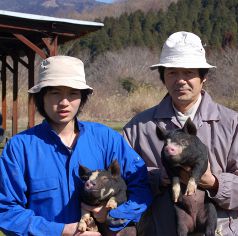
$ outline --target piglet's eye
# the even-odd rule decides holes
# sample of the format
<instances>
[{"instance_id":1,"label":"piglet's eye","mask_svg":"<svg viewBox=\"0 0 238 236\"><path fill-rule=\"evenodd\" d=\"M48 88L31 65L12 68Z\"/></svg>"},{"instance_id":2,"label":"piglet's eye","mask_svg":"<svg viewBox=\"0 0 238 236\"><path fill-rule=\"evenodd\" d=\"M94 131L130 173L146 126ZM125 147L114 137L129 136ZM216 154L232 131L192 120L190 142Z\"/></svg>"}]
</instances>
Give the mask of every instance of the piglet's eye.
<instances>
[{"instance_id":1,"label":"piglet's eye","mask_svg":"<svg viewBox=\"0 0 238 236\"><path fill-rule=\"evenodd\" d=\"M82 182L83 181L87 181L88 179L84 177L81 177Z\"/></svg>"},{"instance_id":2,"label":"piglet's eye","mask_svg":"<svg viewBox=\"0 0 238 236\"><path fill-rule=\"evenodd\" d=\"M90 176L84 175L82 177L81 175L81 180L86 181L90 178L88 177Z\"/></svg>"},{"instance_id":3,"label":"piglet's eye","mask_svg":"<svg viewBox=\"0 0 238 236\"><path fill-rule=\"evenodd\" d=\"M187 146L188 145L188 141L183 139L181 141L180 139L180 144L183 146Z\"/></svg>"},{"instance_id":4,"label":"piglet's eye","mask_svg":"<svg viewBox=\"0 0 238 236\"><path fill-rule=\"evenodd\" d=\"M106 181L110 178L104 176L102 177L101 178L102 181Z\"/></svg>"}]
</instances>

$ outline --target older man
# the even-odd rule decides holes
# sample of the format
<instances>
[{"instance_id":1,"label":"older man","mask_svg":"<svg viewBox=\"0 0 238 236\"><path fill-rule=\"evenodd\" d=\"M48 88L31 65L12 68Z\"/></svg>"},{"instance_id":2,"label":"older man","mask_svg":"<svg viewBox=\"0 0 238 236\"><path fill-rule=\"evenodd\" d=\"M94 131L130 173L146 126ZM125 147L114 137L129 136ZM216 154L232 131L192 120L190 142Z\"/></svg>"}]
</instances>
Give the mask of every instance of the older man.
<instances>
[{"instance_id":1,"label":"older man","mask_svg":"<svg viewBox=\"0 0 238 236\"><path fill-rule=\"evenodd\" d=\"M183 31L172 34L166 41L162 49L159 64L152 65L151 69L158 69L161 79L168 91L167 95L164 98L159 104L135 116L124 128L124 136L130 144L142 157L145 161L150 172L150 177L152 188L155 194L158 188L166 182L166 174L161 163L161 150L164 143L156 137L156 126L161 126L168 130L181 128L189 116L197 127L197 135L208 148L209 154L209 163L207 171L203 176L199 185L208 192L209 197L215 202L218 215L218 226L215 234L225 236L238 235L238 123L238 113L214 102L207 92L203 90L203 86L207 79L207 74L210 68L215 67L207 63L204 49L199 37L192 33ZM158 207L152 209L152 213L155 227L150 229L151 235L173 236L177 234L174 226L175 222L175 217L168 191L160 196L158 202Z\"/></svg>"}]
</instances>

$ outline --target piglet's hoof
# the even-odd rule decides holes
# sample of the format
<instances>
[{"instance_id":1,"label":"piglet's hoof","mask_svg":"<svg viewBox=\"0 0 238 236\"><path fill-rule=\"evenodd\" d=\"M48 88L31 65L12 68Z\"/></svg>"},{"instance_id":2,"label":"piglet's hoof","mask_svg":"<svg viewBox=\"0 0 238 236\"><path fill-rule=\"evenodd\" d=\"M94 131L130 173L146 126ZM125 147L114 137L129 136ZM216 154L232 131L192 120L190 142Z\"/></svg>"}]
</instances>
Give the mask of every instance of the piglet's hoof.
<instances>
[{"instance_id":1,"label":"piglet's hoof","mask_svg":"<svg viewBox=\"0 0 238 236\"><path fill-rule=\"evenodd\" d=\"M78 230L81 232L85 232L87 230L87 226L86 222L82 219L81 219L78 225Z\"/></svg>"},{"instance_id":2,"label":"piglet's hoof","mask_svg":"<svg viewBox=\"0 0 238 236\"><path fill-rule=\"evenodd\" d=\"M178 202L179 194L177 192L173 192L173 200L176 204Z\"/></svg>"},{"instance_id":3,"label":"piglet's hoof","mask_svg":"<svg viewBox=\"0 0 238 236\"><path fill-rule=\"evenodd\" d=\"M175 203L178 202L178 199L180 195L181 189L179 179L178 177L174 177L173 180L172 193L173 191L173 199Z\"/></svg>"},{"instance_id":4,"label":"piglet's hoof","mask_svg":"<svg viewBox=\"0 0 238 236\"><path fill-rule=\"evenodd\" d=\"M98 232L98 228L93 218L91 217L86 220L87 227L87 231L89 231Z\"/></svg>"},{"instance_id":5,"label":"piglet's hoof","mask_svg":"<svg viewBox=\"0 0 238 236\"><path fill-rule=\"evenodd\" d=\"M81 232L89 231L98 232L98 228L93 218L92 217L88 217L90 218L81 219L78 225L78 230Z\"/></svg>"},{"instance_id":6,"label":"piglet's hoof","mask_svg":"<svg viewBox=\"0 0 238 236\"><path fill-rule=\"evenodd\" d=\"M106 208L110 209L114 209L117 208L117 203L115 199L113 198L109 199L109 200L106 205Z\"/></svg>"},{"instance_id":7,"label":"piglet's hoof","mask_svg":"<svg viewBox=\"0 0 238 236\"><path fill-rule=\"evenodd\" d=\"M190 178L187 186L186 193L184 194L188 195L191 195L195 193L197 189L197 185L194 179L195 178Z\"/></svg>"}]
</instances>

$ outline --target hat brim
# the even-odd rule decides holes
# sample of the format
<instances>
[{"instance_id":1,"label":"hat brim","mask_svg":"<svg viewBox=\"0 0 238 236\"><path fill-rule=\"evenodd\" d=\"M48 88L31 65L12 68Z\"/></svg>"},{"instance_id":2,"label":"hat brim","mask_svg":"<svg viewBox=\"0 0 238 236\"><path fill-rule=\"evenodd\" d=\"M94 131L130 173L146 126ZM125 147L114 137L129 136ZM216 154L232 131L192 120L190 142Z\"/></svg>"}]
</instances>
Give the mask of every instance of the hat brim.
<instances>
[{"instance_id":1,"label":"hat brim","mask_svg":"<svg viewBox=\"0 0 238 236\"><path fill-rule=\"evenodd\" d=\"M185 63L187 64L171 63L164 63L162 64L157 64L150 66L150 69L153 70L158 69L158 67L162 67L175 68L184 68L188 69L195 68L201 69L199 68L208 68L206 69L212 68L216 68L216 66L211 65L207 63L202 63L204 64L198 63L192 64L194 63L189 64Z\"/></svg>"},{"instance_id":2,"label":"hat brim","mask_svg":"<svg viewBox=\"0 0 238 236\"><path fill-rule=\"evenodd\" d=\"M47 78L47 80L44 80L39 83L27 91L30 93L36 93L40 92L41 89L45 87L50 87L63 86L72 88L82 90L89 90L90 94L91 93L93 92L93 88L92 88L84 83L80 82L77 78L75 79L69 78L71 79L65 78L55 79L51 79Z\"/></svg>"}]
</instances>

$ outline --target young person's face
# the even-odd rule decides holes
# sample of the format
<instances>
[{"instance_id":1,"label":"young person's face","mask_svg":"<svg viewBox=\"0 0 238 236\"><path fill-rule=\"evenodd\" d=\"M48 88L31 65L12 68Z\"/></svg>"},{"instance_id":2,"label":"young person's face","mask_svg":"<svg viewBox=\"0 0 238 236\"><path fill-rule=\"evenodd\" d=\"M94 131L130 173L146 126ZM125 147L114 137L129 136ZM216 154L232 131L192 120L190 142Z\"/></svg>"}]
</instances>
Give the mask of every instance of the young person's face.
<instances>
[{"instance_id":1,"label":"young person's face","mask_svg":"<svg viewBox=\"0 0 238 236\"><path fill-rule=\"evenodd\" d=\"M199 75L199 69L176 68L175 68L165 68L164 73L164 82L167 89L171 97L176 108L179 110L184 107L191 107L197 100L202 89L204 83L206 79L201 79Z\"/></svg>"},{"instance_id":2,"label":"young person's face","mask_svg":"<svg viewBox=\"0 0 238 236\"><path fill-rule=\"evenodd\" d=\"M51 122L57 125L64 124L66 124L73 120L77 113L81 102L81 94L80 90L71 88L69 87L61 86L57 86L49 89L44 96L44 107L45 111L49 118Z\"/></svg>"}]
</instances>

